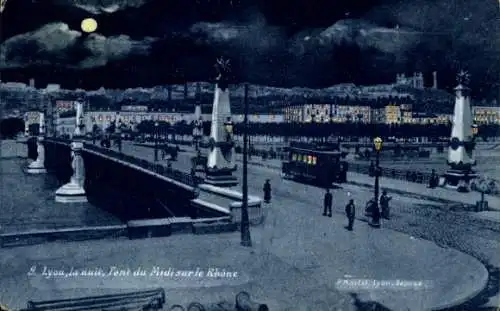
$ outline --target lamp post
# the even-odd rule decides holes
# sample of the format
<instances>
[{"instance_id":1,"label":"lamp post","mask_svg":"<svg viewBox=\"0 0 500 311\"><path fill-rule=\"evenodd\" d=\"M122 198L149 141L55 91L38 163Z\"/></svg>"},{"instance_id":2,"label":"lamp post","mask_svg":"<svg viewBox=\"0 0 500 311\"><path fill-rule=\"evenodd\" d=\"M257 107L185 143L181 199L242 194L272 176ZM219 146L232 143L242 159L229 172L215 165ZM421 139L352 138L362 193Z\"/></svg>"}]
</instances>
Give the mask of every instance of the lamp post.
<instances>
[{"instance_id":1,"label":"lamp post","mask_svg":"<svg viewBox=\"0 0 500 311\"><path fill-rule=\"evenodd\" d=\"M477 136L479 131L479 128L477 124L473 124L472 129L473 138L474 140Z\"/></svg>"},{"instance_id":2,"label":"lamp post","mask_svg":"<svg viewBox=\"0 0 500 311\"><path fill-rule=\"evenodd\" d=\"M374 145L376 153L375 175L374 198L374 208L372 216L372 223L371 225L375 227L380 227L380 221L379 198L379 176L381 172L380 169L379 165L380 151L382 149L383 141L380 137L376 137L374 140Z\"/></svg>"},{"instance_id":3,"label":"lamp post","mask_svg":"<svg viewBox=\"0 0 500 311\"><path fill-rule=\"evenodd\" d=\"M243 198L241 214L241 246L251 247L252 245L250 232L250 228L248 210L248 171L247 173L248 165L248 124L248 83L245 83L244 102L244 115L243 138L243 173L242 190Z\"/></svg>"},{"instance_id":4,"label":"lamp post","mask_svg":"<svg viewBox=\"0 0 500 311\"><path fill-rule=\"evenodd\" d=\"M154 133L155 146L154 149L154 161L157 162L158 160L158 131L159 123L156 121L154 125L155 130Z\"/></svg>"},{"instance_id":5,"label":"lamp post","mask_svg":"<svg viewBox=\"0 0 500 311\"><path fill-rule=\"evenodd\" d=\"M121 128L122 130L122 124L123 126L121 119L119 119L118 122L118 124L116 128L117 138L118 151L121 153L122 151L122 144L121 137L122 133Z\"/></svg>"}]
</instances>

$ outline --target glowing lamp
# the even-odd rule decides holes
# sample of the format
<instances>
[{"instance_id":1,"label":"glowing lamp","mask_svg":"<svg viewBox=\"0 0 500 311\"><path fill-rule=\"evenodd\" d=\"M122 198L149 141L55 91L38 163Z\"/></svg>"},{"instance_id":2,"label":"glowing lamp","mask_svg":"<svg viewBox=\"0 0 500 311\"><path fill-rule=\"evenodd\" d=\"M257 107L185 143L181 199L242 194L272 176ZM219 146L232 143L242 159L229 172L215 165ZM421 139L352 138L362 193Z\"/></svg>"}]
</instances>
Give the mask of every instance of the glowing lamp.
<instances>
[{"instance_id":1,"label":"glowing lamp","mask_svg":"<svg viewBox=\"0 0 500 311\"><path fill-rule=\"evenodd\" d=\"M479 129L477 125L475 123L472 127L472 132L474 136L477 136Z\"/></svg>"},{"instance_id":2,"label":"glowing lamp","mask_svg":"<svg viewBox=\"0 0 500 311\"><path fill-rule=\"evenodd\" d=\"M224 123L224 127L227 134L232 134L233 132L233 124L228 118L228 121Z\"/></svg>"},{"instance_id":3,"label":"glowing lamp","mask_svg":"<svg viewBox=\"0 0 500 311\"><path fill-rule=\"evenodd\" d=\"M382 149L383 141L380 137L376 137L374 140L375 149L376 151L380 151Z\"/></svg>"}]
</instances>

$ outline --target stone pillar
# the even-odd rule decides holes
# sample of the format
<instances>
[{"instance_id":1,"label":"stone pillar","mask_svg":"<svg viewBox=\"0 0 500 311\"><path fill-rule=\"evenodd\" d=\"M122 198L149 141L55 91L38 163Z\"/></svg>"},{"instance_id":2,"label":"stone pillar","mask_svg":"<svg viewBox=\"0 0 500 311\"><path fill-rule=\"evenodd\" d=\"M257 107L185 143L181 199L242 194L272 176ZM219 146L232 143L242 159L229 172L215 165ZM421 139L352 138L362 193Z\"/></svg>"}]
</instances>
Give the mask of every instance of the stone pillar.
<instances>
[{"instance_id":1,"label":"stone pillar","mask_svg":"<svg viewBox=\"0 0 500 311\"><path fill-rule=\"evenodd\" d=\"M217 63L219 72L215 89L211 122L210 145L210 150L207 161L206 182L207 183L219 186L232 186L237 185L237 179L231 174L236 170L234 144L232 133L232 125L230 101L228 85L229 61L221 59ZM229 128L230 132L227 131Z\"/></svg>"},{"instance_id":2,"label":"stone pillar","mask_svg":"<svg viewBox=\"0 0 500 311\"><path fill-rule=\"evenodd\" d=\"M69 182L61 187L56 192L55 201L61 203L81 203L88 202L84 188L85 172L84 162L82 156L84 134L83 127L84 129L83 118L83 103L77 101L77 108L75 130L72 143L71 144L71 153L73 174L72 175Z\"/></svg>"},{"instance_id":3,"label":"stone pillar","mask_svg":"<svg viewBox=\"0 0 500 311\"><path fill-rule=\"evenodd\" d=\"M465 85L468 81L468 74L462 71L459 76L459 85L455 88L456 94L451 136L448 152L448 159L447 163L450 167L445 176L445 186L456 189L460 191L469 191L469 186L470 180L478 176L472 169L476 162L473 157L474 139L472 129L473 125L473 121L470 103L469 88Z\"/></svg>"},{"instance_id":4,"label":"stone pillar","mask_svg":"<svg viewBox=\"0 0 500 311\"><path fill-rule=\"evenodd\" d=\"M66 184L59 188L56 192L55 201L61 203L82 203L87 202L86 194L84 189L85 171L83 159L81 154L83 147L83 141L73 141L71 145L72 165L73 173L70 179L70 182Z\"/></svg>"},{"instance_id":5,"label":"stone pillar","mask_svg":"<svg viewBox=\"0 0 500 311\"><path fill-rule=\"evenodd\" d=\"M76 124L74 134L74 136L78 137L84 135L83 129L85 125L83 123L83 103L81 102L76 102Z\"/></svg>"},{"instance_id":6,"label":"stone pillar","mask_svg":"<svg viewBox=\"0 0 500 311\"><path fill-rule=\"evenodd\" d=\"M30 163L26 169L26 172L30 174L36 174L47 173L44 165L45 159L45 151L43 143L44 141L45 128L45 124L44 113L41 112L39 119L39 134L37 140L37 154L38 152L37 158L34 162Z\"/></svg>"},{"instance_id":7,"label":"stone pillar","mask_svg":"<svg viewBox=\"0 0 500 311\"><path fill-rule=\"evenodd\" d=\"M196 147L198 143L202 138L203 136L203 121L201 113L201 108L199 104L197 104L195 108L195 110L193 120L193 130L192 134L193 138L193 145L194 143Z\"/></svg>"},{"instance_id":8,"label":"stone pillar","mask_svg":"<svg viewBox=\"0 0 500 311\"><path fill-rule=\"evenodd\" d=\"M25 114L24 121L25 128L24 131L25 137L29 137L29 124L28 120L29 122L28 116L29 115Z\"/></svg>"}]
</instances>

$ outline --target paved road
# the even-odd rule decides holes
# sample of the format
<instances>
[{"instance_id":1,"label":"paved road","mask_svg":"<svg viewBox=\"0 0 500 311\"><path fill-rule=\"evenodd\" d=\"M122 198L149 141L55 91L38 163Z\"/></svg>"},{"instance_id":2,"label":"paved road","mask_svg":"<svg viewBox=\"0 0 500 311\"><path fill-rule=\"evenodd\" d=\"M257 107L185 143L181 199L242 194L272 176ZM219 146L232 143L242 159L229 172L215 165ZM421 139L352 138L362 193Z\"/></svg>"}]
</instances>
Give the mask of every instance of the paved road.
<instances>
[{"instance_id":1,"label":"paved road","mask_svg":"<svg viewBox=\"0 0 500 311\"><path fill-rule=\"evenodd\" d=\"M450 211L446 205L417 199L401 195L393 195L393 218L383 223L383 227L405 233L434 242L442 247L450 247L472 255L496 267L500 267L500 224L489 220L479 220L466 211ZM319 221L325 221L321 216L322 190L293 182L281 179L276 170L255 166L249 166L249 187L250 193L258 195L262 193L262 185L265 179L270 179L273 186L273 192L274 202L285 206L283 210L288 210L292 207L301 206L300 210L294 209L294 213L298 213L302 219L310 221L318 214ZM349 198L355 198L359 210L373 195L371 190L349 185L342 185L343 189L335 190L334 195L335 209L340 215ZM185 169L189 168L189 155L181 154L179 161L173 164L174 167ZM138 155L152 152L152 150L144 147L130 146L130 152ZM276 235L284 235L283 231L277 230ZM349 191L352 196L347 196ZM313 228L316 224L310 224ZM420 258L426 258L423 254Z\"/></svg>"}]
</instances>

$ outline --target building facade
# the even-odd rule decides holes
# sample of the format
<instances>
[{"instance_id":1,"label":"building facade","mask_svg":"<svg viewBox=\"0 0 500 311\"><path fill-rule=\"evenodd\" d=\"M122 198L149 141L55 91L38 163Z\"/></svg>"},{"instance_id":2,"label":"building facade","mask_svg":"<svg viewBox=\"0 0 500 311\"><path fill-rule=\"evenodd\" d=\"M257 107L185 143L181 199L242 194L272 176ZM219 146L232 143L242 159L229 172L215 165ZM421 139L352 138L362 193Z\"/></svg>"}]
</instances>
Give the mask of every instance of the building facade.
<instances>
[{"instance_id":1,"label":"building facade","mask_svg":"<svg viewBox=\"0 0 500 311\"><path fill-rule=\"evenodd\" d=\"M56 136L67 135L68 135L72 137L75 131L76 125L76 117L60 117L56 119Z\"/></svg>"},{"instance_id":2,"label":"building facade","mask_svg":"<svg viewBox=\"0 0 500 311\"><path fill-rule=\"evenodd\" d=\"M385 123L388 124L397 124L401 123L401 106L392 104L390 105L385 106Z\"/></svg>"},{"instance_id":3,"label":"building facade","mask_svg":"<svg viewBox=\"0 0 500 311\"><path fill-rule=\"evenodd\" d=\"M500 107L496 106L497 107L477 106L473 106L472 109L474 120L477 124L500 124Z\"/></svg>"},{"instance_id":4,"label":"building facade","mask_svg":"<svg viewBox=\"0 0 500 311\"><path fill-rule=\"evenodd\" d=\"M84 118L85 130L90 131L96 124L102 131L109 127L112 123L120 121L126 126L131 127L140 123L143 121L162 121L174 124L177 122L184 121L189 124L195 120L194 113L182 113L135 111L87 111ZM254 123L280 123L284 122L284 114L252 114L248 116L248 121ZM244 114L232 115L232 121L235 123L243 122L244 118ZM201 116L203 121L211 121L211 114L202 114Z\"/></svg>"}]
</instances>

